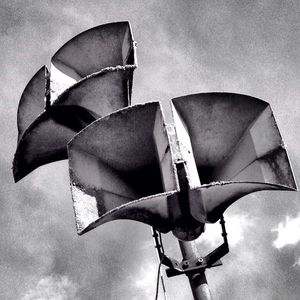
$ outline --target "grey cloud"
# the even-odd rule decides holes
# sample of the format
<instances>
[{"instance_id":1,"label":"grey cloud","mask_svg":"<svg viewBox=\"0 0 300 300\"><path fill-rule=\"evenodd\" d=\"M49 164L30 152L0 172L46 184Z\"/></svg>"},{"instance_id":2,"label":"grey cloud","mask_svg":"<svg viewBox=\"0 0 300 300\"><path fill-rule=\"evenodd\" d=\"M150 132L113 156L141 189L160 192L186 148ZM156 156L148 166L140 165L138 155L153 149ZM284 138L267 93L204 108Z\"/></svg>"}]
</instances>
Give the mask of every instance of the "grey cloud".
<instances>
[{"instance_id":1,"label":"grey cloud","mask_svg":"<svg viewBox=\"0 0 300 300\"><path fill-rule=\"evenodd\" d=\"M76 297L80 299L120 299L143 298L143 290L136 288L133 282L141 267L157 263L149 228L145 225L127 221L118 221L106 224L81 237L76 236L73 212L68 183L67 162L60 162L40 168L18 183L14 185L10 168L17 138L16 117L18 101L27 82L39 67L47 63L54 52L63 43L76 34L98 24L120 20L131 20L134 36L138 43L138 57L139 67L134 76L133 103L161 100L165 109L169 108L168 100L173 97L191 93L221 90L250 94L270 102L276 116L292 160L296 176L300 177L300 163L298 134L300 106L298 102L299 92L299 1L148 1L84 1L2 1L0 23L1 58L0 119L1 132L0 175L0 222L1 226L0 241L0 294L2 299L17 299L27 291L34 288L42 278L49 276L66 276L78 286ZM298 244L279 251L271 245L276 236L271 230L287 215L296 215L299 210L299 195L295 193L270 193L265 192L242 198L228 210L227 216L240 214L253 216L258 221L244 232L244 239L223 260L224 266L207 271L208 279L216 299L253 299L254 294L259 299L298 299L300 292L300 269L292 266L300 255ZM181 299L191 297L188 285L184 277L166 279L169 299ZM170 234L163 239L170 254L179 257L177 244Z\"/></svg>"}]
</instances>

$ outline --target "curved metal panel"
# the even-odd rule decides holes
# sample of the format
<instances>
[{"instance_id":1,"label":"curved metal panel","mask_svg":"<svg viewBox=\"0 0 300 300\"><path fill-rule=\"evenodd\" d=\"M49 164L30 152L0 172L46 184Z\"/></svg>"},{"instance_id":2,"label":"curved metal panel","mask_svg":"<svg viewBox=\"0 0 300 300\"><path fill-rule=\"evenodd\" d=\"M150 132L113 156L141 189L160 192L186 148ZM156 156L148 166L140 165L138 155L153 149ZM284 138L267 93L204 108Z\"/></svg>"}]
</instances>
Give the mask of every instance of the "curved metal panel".
<instances>
[{"instance_id":1,"label":"curved metal panel","mask_svg":"<svg viewBox=\"0 0 300 300\"><path fill-rule=\"evenodd\" d=\"M95 27L81 33L73 38L61 47L54 55L51 61L57 69L74 79L82 78L107 67L114 67L118 65L122 66L135 63L135 59L130 57L134 55L134 43L129 22L116 22L102 25Z\"/></svg>"},{"instance_id":2,"label":"curved metal panel","mask_svg":"<svg viewBox=\"0 0 300 300\"><path fill-rule=\"evenodd\" d=\"M266 102L256 99L249 105L249 97L241 95L204 94L191 96L175 99L173 109L175 127L170 125L166 128L158 103L150 103L121 110L96 121L74 137L68 146L71 184L78 233L82 234L103 223L118 219L130 219L146 223L163 232L172 230L177 239L190 240L197 238L203 231L204 223L217 221L231 204L247 194L262 190L295 190L296 186L284 146L270 107ZM198 110L209 112L209 117L204 120L195 118ZM201 139L204 145L207 139L211 146L203 146L204 155L197 147ZM208 161L210 169L206 174L200 173L209 170L200 164ZM218 147L220 153L216 153L214 147ZM192 155L198 151L198 159ZM248 110L254 105L253 111Z\"/></svg>"},{"instance_id":3,"label":"curved metal panel","mask_svg":"<svg viewBox=\"0 0 300 300\"><path fill-rule=\"evenodd\" d=\"M40 165L59 159L66 158L66 155L56 155L57 150L50 148L46 151L39 148L33 149L33 154L25 152L36 142L34 137L47 131L49 125L49 135L46 143L52 144L50 140L56 138L55 128L61 130L52 124L52 119L59 111L68 113L65 118L74 120L78 118L77 122L81 123L81 117L76 112L82 108L91 116L85 125L89 124L95 119L119 109L130 105L133 72L136 66L135 47L129 22L120 22L98 26L82 33L72 39L59 49L52 58L51 65L52 66L50 80L46 67L42 68L29 83L24 92L21 99L18 114L18 122L19 136L14 167L15 180L18 180ZM67 138L60 139L60 147L65 154L67 142L72 138L77 131ZM67 108L55 109L59 107L78 106L78 108ZM47 112L35 120L43 111L45 106ZM28 159L32 155L39 157L35 159ZM19 153L23 153L25 162L21 162L23 158ZM51 102L50 97L46 91L51 91ZM20 138L25 132L27 137ZM46 103L43 100L46 94ZM73 111L75 115L69 116Z\"/></svg>"},{"instance_id":4,"label":"curved metal panel","mask_svg":"<svg viewBox=\"0 0 300 300\"><path fill-rule=\"evenodd\" d=\"M170 200L169 196L172 196L172 192L156 195L151 197L147 197L135 200L129 199L112 193L107 191L102 191L101 196L101 202L120 204L109 210L107 210L105 214L100 213L98 209L99 195L92 196L85 191L77 188L73 183L72 188L72 196L74 203L74 207L76 219L77 233L81 235L93 229L98 226L111 221L115 221L120 219L138 221L154 227L165 234L174 228L174 221L170 208ZM171 201L173 206L175 205L175 201Z\"/></svg>"},{"instance_id":5,"label":"curved metal panel","mask_svg":"<svg viewBox=\"0 0 300 300\"><path fill-rule=\"evenodd\" d=\"M167 228L166 222L166 209L160 212L160 206L167 207L166 191L172 194L178 188L174 172L174 167L170 151L168 138L159 104L158 102L139 105L120 110L110 115L96 121L75 136L68 145L69 164L72 192L78 233L83 233L105 222L119 218L133 219L155 226L160 229ZM141 200L145 205L139 204Z\"/></svg>"},{"instance_id":6,"label":"curved metal panel","mask_svg":"<svg viewBox=\"0 0 300 300\"><path fill-rule=\"evenodd\" d=\"M102 116L106 115L112 112L130 105L129 77L132 75L132 70L120 67L121 68L112 68L101 71L84 78L64 91L52 105L56 106L61 105L78 105L96 113L97 115Z\"/></svg>"},{"instance_id":7,"label":"curved metal panel","mask_svg":"<svg viewBox=\"0 0 300 300\"><path fill-rule=\"evenodd\" d=\"M40 166L48 163L67 158L66 146L68 142L74 135L93 121L95 120L94 116L84 108L76 106L63 106L59 107L51 107L37 118L24 133L18 144L13 163L13 168L14 178L16 182L18 181L35 169Z\"/></svg>"},{"instance_id":8,"label":"curved metal panel","mask_svg":"<svg viewBox=\"0 0 300 300\"><path fill-rule=\"evenodd\" d=\"M56 102L59 97L64 91L72 86L77 82L86 79L91 76L97 76L104 73L115 71L126 71L127 78L125 84L129 99L131 98L133 76L133 72L137 65L135 43L133 39L129 22L118 22L98 26L81 33L73 38L60 48L52 58L51 63L51 103Z\"/></svg>"},{"instance_id":9,"label":"curved metal panel","mask_svg":"<svg viewBox=\"0 0 300 300\"><path fill-rule=\"evenodd\" d=\"M255 192L265 190L282 190L286 191L295 189L288 187L280 185L260 182L237 182L229 181L227 182L217 182L205 185L202 186L190 192L189 202L192 216L200 222L207 223L213 223L217 222L228 207L236 201L246 195ZM201 209L204 205L204 211Z\"/></svg>"},{"instance_id":10,"label":"curved metal panel","mask_svg":"<svg viewBox=\"0 0 300 300\"><path fill-rule=\"evenodd\" d=\"M244 95L224 93L210 93L193 95L177 98L172 100L174 111L179 114L181 120L184 124L190 137L195 160L200 178L201 184L217 181L259 181L267 183L283 185L294 189L296 186L284 145L270 106L264 101ZM278 158L280 160L271 171L270 167ZM256 165L257 171L254 170Z\"/></svg>"},{"instance_id":11,"label":"curved metal panel","mask_svg":"<svg viewBox=\"0 0 300 300\"><path fill-rule=\"evenodd\" d=\"M255 98L239 94L225 93L200 93L202 94L189 95L172 99L172 103L186 126L191 139L194 154L197 167L210 167L218 164L226 158L240 140L244 132L257 117L268 105L266 102Z\"/></svg>"},{"instance_id":12,"label":"curved metal panel","mask_svg":"<svg viewBox=\"0 0 300 300\"><path fill-rule=\"evenodd\" d=\"M65 91L56 102L47 108L45 113L40 118L36 119L23 135L26 133L26 138L20 140L16 150L18 154L22 148L22 156L16 154L18 158L18 165L24 165L22 168L27 171L21 172L19 167L18 171L14 171L16 181L19 180L37 167L50 162L60 159L67 159L66 150L67 144L79 130L73 132L73 134L67 134L68 138L59 139L60 148L64 155L58 157L55 150L50 147L52 140L56 140L57 134L55 130L60 131L60 127L53 126L52 119L58 114L67 114L61 118L72 119L72 122L81 122L81 116L77 111L86 111L91 117L87 119L83 126L79 128L82 129L96 119L128 105L129 103L128 78L127 70L121 69L118 70L99 73L84 79L74 85ZM39 136L47 133L47 141L43 142L49 144L49 149L44 151L38 147L32 149L29 147L24 147L28 140L32 142L32 138L29 138L32 134L33 129L35 133L32 136ZM32 155L38 157L36 164L25 159ZM33 151L33 153L26 153L26 151ZM24 175L19 176L20 172ZM24 159L24 163L20 162Z\"/></svg>"},{"instance_id":13,"label":"curved metal panel","mask_svg":"<svg viewBox=\"0 0 300 300\"><path fill-rule=\"evenodd\" d=\"M296 185L285 147L271 109L267 102L244 95L223 93L208 93L180 97L172 100L172 107L179 145L184 144L181 150L185 162L187 176L199 176L201 183L197 188L189 182L190 189L189 202L191 214L197 220L203 222L216 222L228 206L245 195L260 190L297 190ZM192 158L188 157L193 153L197 169L197 173L193 168ZM179 132L186 132L185 136ZM189 142L192 146L188 148ZM190 142L185 141L189 138Z\"/></svg>"},{"instance_id":14,"label":"curved metal panel","mask_svg":"<svg viewBox=\"0 0 300 300\"><path fill-rule=\"evenodd\" d=\"M32 78L28 83L23 92L19 102L17 117L18 135L18 139L19 141L23 133L29 126L34 120L36 118L44 111L45 103L46 84L46 80L48 80L48 71L46 66L43 66Z\"/></svg>"}]
</instances>

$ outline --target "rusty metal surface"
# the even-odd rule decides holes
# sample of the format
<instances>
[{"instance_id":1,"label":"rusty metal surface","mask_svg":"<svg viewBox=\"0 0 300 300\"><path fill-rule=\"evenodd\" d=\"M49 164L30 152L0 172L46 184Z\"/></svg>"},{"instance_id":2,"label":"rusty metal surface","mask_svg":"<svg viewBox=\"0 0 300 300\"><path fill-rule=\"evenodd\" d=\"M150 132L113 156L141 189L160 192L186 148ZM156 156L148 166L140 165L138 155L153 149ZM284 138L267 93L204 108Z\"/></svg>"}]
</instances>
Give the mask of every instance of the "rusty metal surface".
<instances>
[{"instance_id":1,"label":"rusty metal surface","mask_svg":"<svg viewBox=\"0 0 300 300\"><path fill-rule=\"evenodd\" d=\"M13 163L13 170L14 178L16 182L38 167L47 163L67 158L66 146L68 142L74 135L93 121L95 120L94 116L90 114L87 110L78 106L62 106L60 107L52 107L39 116L29 127L22 136L19 142L15 155Z\"/></svg>"},{"instance_id":2,"label":"rusty metal surface","mask_svg":"<svg viewBox=\"0 0 300 300\"><path fill-rule=\"evenodd\" d=\"M129 82L128 86L131 96L132 80L133 71L137 64L135 44L132 34L129 22L118 22L116 23L110 23L98 26L81 33L70 40L59 49L54 55L51 60L51 101L54 102L62 92L70 87L77 82L96 73L104 72L112 68L121 67L125 67L131 70L128 75Z\"/></svg>"},{"instance_id":3,"label":"rusty metal surface","mask_svg":"<svg viewBox=\"0 0 300 300\"><path fill-rule=\"evenodd\" d=\"M82 234L103 223L118 219L130 219L146 223L163 232L172 231L181 240L193 240L202 233L204 223L217 221L231 204L245 195L259 190L295 190L296 186L285 148L271 109L268 103L248 96L225 93L210 93L191 95L172 99L174 124L166 126L161 108L158 102L149 103L118 110L130 104L132 76L135 65L109 67L85 76L85 72L95 71L87 60L87 69L80 63L73 62L70 51L78 46L84 53L86 44L104 28L105 36L110 32L113 41L120 38L119 32L125 32L125 41L111 56L116 59L118 51L126 63L134 48L130 28L126 22L122 24L95 28L70 41L55 54L52 63L61 68L60 72L66 72L65 65L73 63L80 76L74 77L70 87L62 86L61 92L53 102L47 103L45 111L32 122L34 115L44 102L37 102L42 93L41 83L46 68L40 70L26 89L20 104L21 134L13 164L14 177L16 182L41 165L68 157L66 146L69 141L68 149L71 183L78 233ZM178 171L186 184L185 189L179 188ZM93 63L97 53L93 45L91 54ZM32 106L32 115L25 112ZM118 34L112 33L111 28L117 29ZM43 81L44 92L47 87ZM71 78L72 73L65 73Z\"/></svg>"},{"instance_id":4,"label":"rusty metal surface","mask_svg":"<svg viewBox=\"0 0 300 300\"><path fill-rule=\"evenodd\" d=\"M128 22L120 22L98 26L80 34L72 39L59 49L52 58L50 82L46 67L41 68L38 73L34 76L25 89L20 102L18 116L18 124L19 134L18 143L13 165L14 176L17 181L41 165L61 159L67 159L66 149L68 141L79 131L96 119L129 105L132 91L133 72L136 67L135 45L130 26ZM45 101L44 100L47 93L47 104L44 111ZM51 102L48 94L51 90Z\"/></svg>"},{"instance_id":5,"label":"rusty metal surface","mask_svg":"<svg viewBox=\"0 0 300 300\"><path fill-rule=\"evenodd\" d=\"M204 223L213 223L217 222L227 208L233 203L244 196L251 193L264 190L282 190L284 191L293 190L293 188L280 185L260 182L236 182L228 181L226 182L218 182L204 185L194 190L192 190L189 199L189 203L191 210L191 214L195 219ZM202 206L205 206L205 211L201 210Z\"/></svg>"},{"instance_id":6,"label":"rusty metal surface","mask_svg":"<svg viewBox=\"0 0 300 300\"><path fill-rule=\"evenodd\" d=\"M132 219L154 225L162 231L170 230L173 218L169 212L170 200L167 196L173 194L177 189L173 163L163 117L159 103L155 102L142 105L137 105L117 112L98 120L86 128L69 143L68 150L72 192L78 232L83 233L102 223L121 218ZM89 203L86 211L84 203ZM163 181L161 174L164 174L165 181ZM85 220L94 220L90 223ZM163 165L164 171L160 170Z\"/></svg>"},{"instance_id":7,"label":"rusty metal surface","mask_svg":"<svg viewBox=\"0 0 300 300\"><path fill-rule=\"evenodd\" d=\"M82 234L103 223L119 219L130 219L146 223L163 232L172 230L179 239L192 240L201 234L204 223L217 221L231 204L247 194L263 190L295 190L296 186L284 146L270 107L266 102L253 98L241 95L214 93L178 98L173 101L173 114L175 122L173 126L164 124L163 115L157 102L134 106L116 112L95 122L78 134L69 144L69 156L71 183L78 233ZM186 183L184 190L178 187L178 171L183 172L181 176ZM195 116L201 110L210 115L204 120ZM210 172L204 176L201 172L207 171L208 164L203 169L203 163L209 163ZM201 140L203 145L199 152L197 147ZM211 146L206 146L206 139L211 142Z\"/></svg>"},{"instance_id":8,"label":"rusty metal surface","mask_svg":"<svg viewBox=\"0 0 300 300\"><path fill-rule=\"evenodd\" d=\"M223 93L210 93L187 96L173 99L175 117L177 111L189 134L200 179L202 185L196 188L191 187L189 202L191 212L194 218L202 222L216 222L227 208L234 202L245 195L260 190L296 190L297 188L293 175L286 150L270 107L267 103L258 99L242 95Z\"/></svg>"},{"instance_id":9,"label":"rusty metal surface","mask_svg":"<svg viewBox=\"0 0 300 300\"><path fill-rule=\"evenodd\" d=\"M104 116L114 111L130 105L130 96L131 90L129 90L129 79L132 75L133 69L124 67L117 67L115 68L109 68L93 74L84 78L67 89L51 104L55 106L64 105L78 105L96 113L98 116Z\"/></svg>"},{"instance_id":10,"label":"rusty metal surface","mask_svg":"<svg viewBox=\"0 0 300 300\"><path fill-rule=\"evenodd\" d=\"M99 75L93 76L81 81L64 92L55 104L51 105L42 115L31 124L24 133L19 141L14 162L14 172L16 180L20 179L36 168L46 163L56 161L58 157L63 160L67 158L66 150L67 144L72 137L79 131L96 119L113 111L128 105L130 101L129 96L128 85L124 83L127 76L126 71L119 70L114 72L109 72ZM81 123L81 116L76 111L85 111L84 115L91 115L83 125L78 127L71 136L69 131L60 124L52 123L58 112L61 119L64 119L68 124L70 119L72 123ZM40 137L43 137L43 147L48 151L41 151L40 147L34 147L39 143ZM33 160L27 160L33 155L37 158ZM15 174L25 174L20 177ZM62 138L56 139L57 134ZM61 142L58 148L57 142ZM26 153L29 151L33 151L33 153ZM43 155L48 156L43 159Z\"/></svg>"},{"instance_id":11,"label":"rusty metal surface","mask_svg":"<svg viewBox=\"0 0 300 300\"><path fill-rule=\"evenodd\" d=\"M200 180L202 184L217 181L256 181L287 186L296 188L287 154L270 106L266 102L248 96L224 93L209 93L182 97L171 100L187 128L191 141Z\"/></svg>"},{"instance_id":12,"label":"rusty metal surface","mask_svg":"<svg viewBox=\"0 0 300 300\"><path fill-rule=\"evenodd\" d=\"M45 98L47 73L47 67L43 66L32 78L28 83L23 92L19 102L17 117L18 133L18 139L19 141L23 133L29 126L44 110L45 103L44 98Z\"/></svg>"}]
</instances>

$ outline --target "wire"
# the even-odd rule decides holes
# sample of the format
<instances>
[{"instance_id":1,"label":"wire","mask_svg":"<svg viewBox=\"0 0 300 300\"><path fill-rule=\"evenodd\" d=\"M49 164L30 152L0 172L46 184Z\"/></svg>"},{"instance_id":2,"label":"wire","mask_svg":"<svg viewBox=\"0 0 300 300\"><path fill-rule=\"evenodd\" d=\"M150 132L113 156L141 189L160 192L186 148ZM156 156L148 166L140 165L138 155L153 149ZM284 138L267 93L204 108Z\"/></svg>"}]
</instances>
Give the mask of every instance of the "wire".
<instances>
[{"instance_id":1,"label":"wire","mask_svg":"<svg viewBox=\"0 0 300 300\"><path fill-rule=\"evenodd\" d=\"M161 232L159 232L159 239L160 245L163 253L163 255L165 251L164 250L164 246L163 245Z\"/></svg>"},{"instance_id":2,"label":"wire","mask_svg":"<svg viewBox=\"0 0 300 300\"><path fill-rule=\"evenodd\" d=\"M165 300L167 299L163 276L161 272L161 266L165 256L164 253L164 249L162 241L162 237L161 232L158 232L160 246L162 250L162 254L158 267L157 278L156 285L156 289L155 300L159 299L158 298L159 287L159 283L160 279L161 279L163 291L164 292L164 296Z\"/></svg>"},{"instance_id":3,"label":"wire","mask_svg":"<svg viewBox=\"0 0 300 300\"><path fill-rule=\"evenodd\" d=\"M156 285L156 289L155 300L159 299L158 298L159 286L161 272L160 271L162 263L164 256L165 255L163 255L159 263L158 267L157 278Z\"/></svg>"}]
</instances>

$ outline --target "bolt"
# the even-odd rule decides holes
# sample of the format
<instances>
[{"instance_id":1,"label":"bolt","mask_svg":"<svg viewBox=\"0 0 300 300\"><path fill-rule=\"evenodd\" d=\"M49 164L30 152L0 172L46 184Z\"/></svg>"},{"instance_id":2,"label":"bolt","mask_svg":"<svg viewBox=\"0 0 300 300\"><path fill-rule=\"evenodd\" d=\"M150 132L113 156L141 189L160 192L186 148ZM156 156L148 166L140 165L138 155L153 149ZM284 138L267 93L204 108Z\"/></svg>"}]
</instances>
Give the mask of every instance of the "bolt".
<instances>
[{"instance_id":1,"label":"bolt","mask_svg":"<svg viewBox=\"0 0 300 300\"><path fill-rule=\"evenodd\" d=\"M189 262L188 261L184 261L182 265L183 268L187 268L189 266Z\"/></svg>"},{"instance_id":2,"label":"bolt","mask_svg":"<svg viewBox=\"0 0 300 300\"><path fill-rule=\"evenodd\" d=\"M203 258L198 258L196 265L197 263L197 265L201 265L203 262Z\"/></svg>"}]
</instances>

